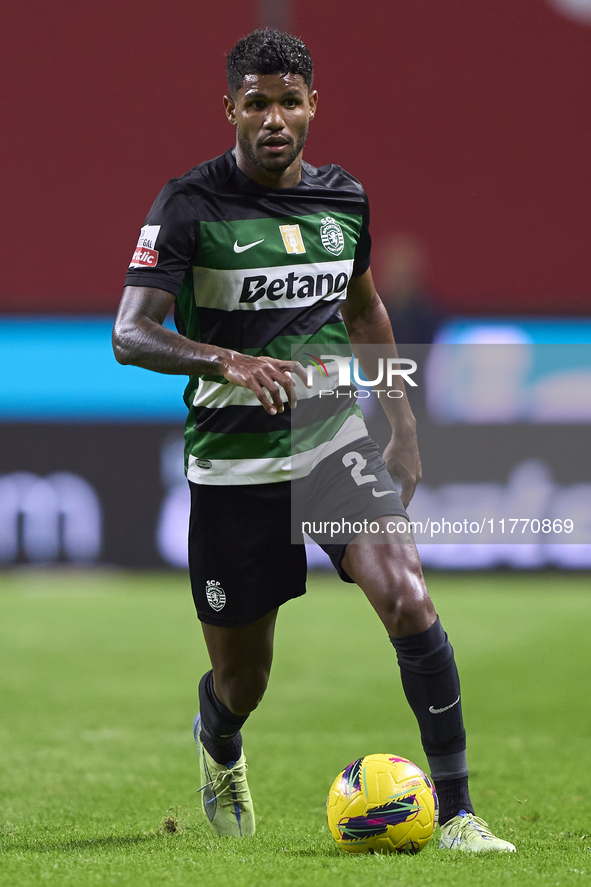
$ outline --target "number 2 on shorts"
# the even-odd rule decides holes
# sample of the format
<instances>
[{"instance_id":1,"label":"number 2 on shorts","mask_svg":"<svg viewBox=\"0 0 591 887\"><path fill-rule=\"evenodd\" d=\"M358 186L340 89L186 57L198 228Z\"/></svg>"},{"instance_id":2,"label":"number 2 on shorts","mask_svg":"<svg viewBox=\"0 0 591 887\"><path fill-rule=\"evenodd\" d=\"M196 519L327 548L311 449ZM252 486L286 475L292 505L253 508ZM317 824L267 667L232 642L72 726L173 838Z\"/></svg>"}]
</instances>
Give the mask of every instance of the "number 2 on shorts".
<instances>
[{"instance_id":1,"label":"number 2 on shorts","mask_svg":"<svg viewBox=\"0 0 591 887\"><path fill-rule=\"evenodd\" d=\"M378 481L374 474L362 475L362 470L367 466L367 460L358 452L352 451L345 454L342 459L343 464L347 467L352 466L351 471L351 476L357 485L361 485Z\"/></svg>"}]
</instances>

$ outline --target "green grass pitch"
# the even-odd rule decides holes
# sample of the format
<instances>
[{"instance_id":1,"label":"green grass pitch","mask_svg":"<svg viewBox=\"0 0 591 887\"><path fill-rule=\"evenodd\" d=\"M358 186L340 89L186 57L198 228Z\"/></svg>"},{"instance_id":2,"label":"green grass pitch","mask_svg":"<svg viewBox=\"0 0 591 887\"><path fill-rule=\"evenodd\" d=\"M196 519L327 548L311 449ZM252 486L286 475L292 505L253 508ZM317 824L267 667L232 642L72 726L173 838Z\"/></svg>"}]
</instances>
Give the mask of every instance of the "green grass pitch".
<instances>
[{"instance_id":1,"label":"green grass pitch","mask_svg":"<svg viewBox=\"0 0 591 887\"><path fill-rule=\"evenodd\" d=\"M462 680L473 802L496 832L516 843L519 853L482 858L439 852L434 839L418 857L346 856L331 841L323 807L332 778L352 759L373 752L396 752L426 766L415 722L403 698L394 653L379 622L359 591L332 578L311 578L307 596L286 605L280 613L273 676L266 698L243 731L258 819L257 836L245 840L215 838L197 807L198 765L191 734L198 680L208 664L185 575L21 572L0 575L0 884L12 887L86 887L90 885L280 887L284 885L356 887L582 885L591 883L591 694L590 653L591 598L588 576L556 574L430 575L430 590L455 649Z\"/></svg>"}]
</instances>

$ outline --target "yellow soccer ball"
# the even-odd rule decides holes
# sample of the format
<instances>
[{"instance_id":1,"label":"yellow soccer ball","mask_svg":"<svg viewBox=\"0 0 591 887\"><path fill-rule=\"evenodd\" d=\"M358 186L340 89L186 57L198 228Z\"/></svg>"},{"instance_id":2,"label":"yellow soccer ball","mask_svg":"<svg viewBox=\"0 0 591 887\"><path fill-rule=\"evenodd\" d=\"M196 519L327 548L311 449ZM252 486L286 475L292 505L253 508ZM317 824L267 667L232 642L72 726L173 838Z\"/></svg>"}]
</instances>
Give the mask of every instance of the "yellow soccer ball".
<instances>
[{"instance_id":1,"label":"yellow soccer ball","mask_svg":"<svg viewBox=\"0 0 591 887\"><path fill-rule=\"evenodd\" d=\"M340 848L351 853L418 853L431 839L438 817L438 802L434 787L428 776L412 762L396 755L373 754L352 762L336 778L330 790L327 802L327 815L330 831Z\"/></svg>"}]
</instances>

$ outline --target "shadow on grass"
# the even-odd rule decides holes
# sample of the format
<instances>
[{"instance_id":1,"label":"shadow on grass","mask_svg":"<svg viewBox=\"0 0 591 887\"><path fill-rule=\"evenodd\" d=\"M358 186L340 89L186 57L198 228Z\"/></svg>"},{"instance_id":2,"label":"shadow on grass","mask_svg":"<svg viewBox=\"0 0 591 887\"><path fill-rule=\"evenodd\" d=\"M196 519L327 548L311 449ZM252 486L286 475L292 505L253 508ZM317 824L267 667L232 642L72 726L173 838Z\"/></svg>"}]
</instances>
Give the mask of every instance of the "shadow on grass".
<instances>
[{"instance_id":1,"label":"shadow on grass","mask_svg":"<svg viewBox=\"0 0 591 887\"><path fill-rule=\"evenodd\" d=\"M89 839L74 839L50 840L23 838L3 842L2 852L15 851L34 853L67 852L103 849L116 850L151 842L162 837L155 833L130 836L108 836Z\"/></svg>"}]
</instances>

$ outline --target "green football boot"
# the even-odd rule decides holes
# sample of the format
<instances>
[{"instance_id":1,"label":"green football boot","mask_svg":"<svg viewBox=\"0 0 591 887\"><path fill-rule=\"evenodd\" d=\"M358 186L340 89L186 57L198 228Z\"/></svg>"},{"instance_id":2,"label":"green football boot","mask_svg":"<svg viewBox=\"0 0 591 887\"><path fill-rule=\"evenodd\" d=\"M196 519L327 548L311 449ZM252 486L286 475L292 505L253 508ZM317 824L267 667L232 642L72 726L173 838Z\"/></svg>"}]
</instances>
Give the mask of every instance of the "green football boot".
<instances>
[{"instance_id":1,"label":"green football boot","mask_svg":"<svg viewBox=\"0 0 591 887\"><path fill-rule=\"evenodd\" d=\"M255 831L255 819L252 801L246 777L247 765L243 752L238 761L218 765L204 747L200 739L201 719L198 713L192 727L199 754L202 786L200 790L203 810L216 834L242 837L253 835Z\"/></svg>"},{"instance_id":2,"label":"green football boot","mask_svg":"<svg viewBox=\"0 0 591 887\"><path fill-rule=\"evenodd\" d=\"M516 848L513 844L497 837L492 834L485 821L461 809L458 815L451 819L441 827L439 849L459 850L465 852L474 853L500 851L505 852L515 852Z\"/></svg>"}]
</instances>

